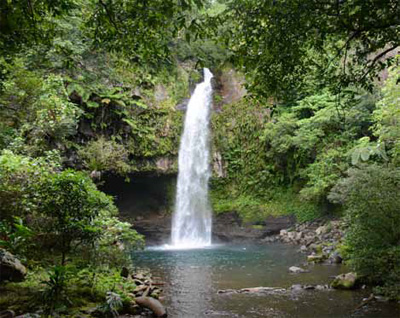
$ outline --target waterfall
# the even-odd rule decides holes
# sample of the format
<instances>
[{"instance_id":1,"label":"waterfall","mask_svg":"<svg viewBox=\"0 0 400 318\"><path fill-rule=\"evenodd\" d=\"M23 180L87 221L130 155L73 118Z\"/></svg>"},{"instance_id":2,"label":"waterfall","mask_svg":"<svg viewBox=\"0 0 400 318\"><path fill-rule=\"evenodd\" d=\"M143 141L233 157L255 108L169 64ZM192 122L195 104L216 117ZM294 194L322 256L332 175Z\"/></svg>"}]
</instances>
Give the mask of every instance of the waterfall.
<instances>
[{"instance_id":1,"label":"waterfall","mask_svg":"<svg viewBox=\"0 0 400 318\"><path fill-rule=\"evenodd\" d=\"M175 209L172 222L172 231L171 236L172 246L178 248L191 248L202 247L211 245L211 237L212 215L208 200L208 182L211 174L210 167L210 152L209 145L210 131L209 126L210 110L212 102L212 90L211 79L213 75L206 67L204 70L204 81L197 85L187 107L184 129L179 150L179 166Z\"/></svg>"}]
</instances>

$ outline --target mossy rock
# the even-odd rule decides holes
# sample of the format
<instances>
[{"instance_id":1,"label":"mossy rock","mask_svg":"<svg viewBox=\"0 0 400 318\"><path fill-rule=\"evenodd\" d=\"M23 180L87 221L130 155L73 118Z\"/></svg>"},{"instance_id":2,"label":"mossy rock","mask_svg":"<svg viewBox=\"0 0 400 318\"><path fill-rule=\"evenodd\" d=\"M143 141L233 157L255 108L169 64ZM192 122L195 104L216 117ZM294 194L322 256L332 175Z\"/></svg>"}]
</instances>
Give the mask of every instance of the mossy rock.
<instances>
[{"instance_id":1,"label":"mossy rock","mask_svg":"<svg viewBox=\"0 0 400 318\"><path fill-rule=\"evenodd\" d=\"M355 289L357 286L357 274L353 272L349 272L351 273L343 274L339 275L335 277L331 284L331 287L337 289L346 289L344 290Z\"/></svg>"},{"instance_id":2,"label":"mossy rock","mask_svg":"<svg viewBox=\"0 0 400 318\"><path fill-rule=\"evenodd\" d=\"M307 260L308 262L321 263L326 259L326 256L322 254L318 254L314 255L312 254L307 256Z\"/></svg>"}]
</instances>

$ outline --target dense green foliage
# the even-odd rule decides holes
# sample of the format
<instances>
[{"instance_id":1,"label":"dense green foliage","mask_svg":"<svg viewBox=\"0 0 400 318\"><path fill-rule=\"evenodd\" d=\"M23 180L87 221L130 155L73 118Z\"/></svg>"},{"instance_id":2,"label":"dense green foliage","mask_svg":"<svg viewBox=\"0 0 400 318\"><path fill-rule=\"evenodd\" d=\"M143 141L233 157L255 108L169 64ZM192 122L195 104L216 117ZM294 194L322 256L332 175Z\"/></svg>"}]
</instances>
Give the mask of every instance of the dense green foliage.
<instances>
[{"instance_id":1,"label":"dense green foliage","mask_svg":"<svg viewBox=\"0 0 400 318\"><path fill-rule=\"evenodd\" d=\"M159 157L174 157L177 152L182 115L174 106L188 96L189 91L188 86L190 71L178 66L166 66L155 75L153 69L141 68L120 56L104 52L100 53L91 53L83 38L79 38L82 42L73 43L60 38L53 40L58 45L62 45L65 49L50 51L45 58L33 53L27 57L15 59L11 62L2 62L7 75L0 98L2 106L0 110L0 147L6 147L18 153L36 156L43 155L46 150L59 149L64 162L73 167L82 166L88 169L113 171L122 174L126 174L133 169L130 165L149 170L155 170L155 163ZM66 22L58 26L66 32L73 26ZM40 67L32 68L32 63L40 63ZM69 60L68 67L63 63Z\"/></svg>"},{"instance_id":2,"label":"dense green foliage","mask_svg":"<svg viewBox=\"0 0 400 318\"><path fill-rule=\"evenodd\" d=\"M306 97L293 105L275 109L261 104L253 100L244 100L237 104L225 106L223 116L216 116L214 120L215 146L221 153L226 166L227 176L222 182L230 185L229 192L231 197L239 197L245 195L276 201L292 201L295 207L297 200L303 202L303 207L309 206L308 212L302 212L312 218L319 214L312 211L327 204L326 197L333 185L344 175L351 163L350 159L353 149L357 144L359 138L372 135L368 130L371 125L375 105L373 95L357 95L351 90L340 95L345 107L338 109L336 96L326 92ZM282 188L290 186L291 195L281 196ZM285 213L285 205L280 202L282 213ZM303 210L290 208L290 210Z\"/></svg>"},{"instance_id":3,"label":"dense green foliage","mask_svg":"<svg viewBox=\"0 0 400 318\"><path fill-rule=\"evenodd\" d=\"M0 197L2 218L0 222L0 247L11 251L32 268L56 265L51 273L43 280L44 288L37 301L43 302L43 310L51 317L55 311L74 305L67 296L72 274L71 270L76 271L89 267L117 266L129 264L129 257L127 253L131 248L141 248L144 239L132 229L130 224L122 222L116 217L118 211L111 198L98 190L93 182L86 174L69 169L61 171L60 159L54 151L43 157L33 158L21 155L16 155L7 150L0 157ZM102 297L97 292L96 300ZM38 284L36 289L43 289ZM103 291L103 296L107 291Z\"/></svg>"},{"instance_id":4,"label":"dense green foliage","mask_svg":"<svg viewBox=\"0 0 400 318\"><path fill-rule=\"evenodd\" d=\"M192 33L198 33L198 26L194 14L207 2L200 0L170 0L166 1L154 0L149 1L127 0L43 0L35 1L11 0L2 2L0 6L1 12L0 18L2 31L0 37L1 54L7 54L29 45L37 44L44 45L49 48L54 48L53 40L65 31L58 28L59 24L76 18L78 16L81 23L81 28L74 28L74 34L81 32L86 35L88 44L93 48L106 48L113 51L122 51L130 57L135 62L143 62L147 65L155 65L160 61L166 63L170 62L170 42L183 32Z\"/></svg>"},{"instance_id":5,"label":"dense green foliage","mask_svg":"<svg viewBox=\"0 0 400 318\"><path fill-rule=\"evenodd\" d=\"M129 300L129 282L121 278L115 267L129 264L128 250L143 246L143 238L118 218L118 212L111 198L96 188L104 172L134 178L136 172L175 172L184 105L194 84L201 80L199 65L210 66L215 76L215 112L212 117L214 161L222 168L212 180L211 195L215 213L237 211L246 222L256 224L270 215L294 215L301 222L328 215L344 216L349 228L343 248L347 262L366 282L380 285L380 290L394 298L399 294L399 163L400 157L399 60L394 57L399 45L400 4L392 0L317 1L313 0L267 1L243 0L218 1L186 0L39 0L35 1L7 0L0 3L0 246L14 253L28 266L30 273L26 282L22 283L22 303L35 294L32 308L41 309L48 316L67 312L69 308L92 302L99 304L105 315L114 316ZM236 69L245 79L248 95L233 103L226 103L229 89L223 79L228 68ZM10 283L10 293L19 289ZM16 303L6 296L5 303Z\"/></svg>"},{"instance_id":6,"label":"dense green foliage","mask_svg":"<svg viewBox=\"0 0 400 318\"><path fill-rule=\"evenodd\" d=\"M251 1L233 0L229 2L229 9L224 13L230 26L225 36L231 47L237 62L244 66L246 72L251 80L250 89L266 97L274 96L285 99L301 95L305 91L327 86L337 90L352 84L372 89L372 79L384 68L394 60L385 58L386 54L395 50L399 45L400 19L400 6L396 0L360 0L342 1L330 0L322 2L315 0L263 1ZM319 78L320 85L314 87L309 78Z\"/></svg>"},{"instance_id":7,"label":"dense green foliage","mask_svg":"<svg viewBox=\"0 0 400 318\"><path fill-rule=\"evenodd\" d=\"M182 37L198 31L195 21L203 1L108 1L76 0L71 1L3 1L0 5L0 152L0 246L15 254L28 268L28 280L16 287L12 284L2 285L1 309L11 308L20 313L42 310L44 317L74 313L86 306L94 307L105 316L115 317L120 309L131 306L133 299L128 293L135 288L134 284L120 276L120 267L131 265L130 250L143 247L143 237L133 230L131 224L120 221L112 198L97 189L94 181L99 182L103 172L127 176L134 171L158 171L157 163L160 159L173 161L177 154L183 114L175 107L189 96L189 84L199 80L199 74L185 52L181 57L186 62L181 64L174 58Z\"/></svg>"},{"instance_id":8,"label":"dense green foliage","mask_svg":"<svg viewBox=\"0 0 400 318\"><path fill-rule=\"evenodd\" d=\"M329 197L335 202L345 203L346 211L346 218L349 228L343 249L352 267L368 282L383 285L383 290L389 293L393 297L399 294L400 273L398 264L400 263L400 215L399 211L400 193L400 169L374 165L362 166L358 169L350 169L348 177L340 181L334 188Z\"/></svg>"},{"instance_id":9,"label":"dense green foliage","mask_svg":"<svg viewBox=\"0 0 400 318\"><path fill-rule=\"evenodd\" d=\"M301 221L328 214L342 215L348 220L349 231L344 248L346 260L367 282L384 286L379 290L394 298L398 293L398 240L398 225L398 210L395 197L397 192L398 142L399 68L396 56L399 30L399 5L391 1L327 1L323 3L316 1L230 1L224 14L227 27L222 35L227 41L234 65L241 68L246 76L248 93L247 98L233 105L223 105L221 114L213 118L214 148L220 154L226 177L213 181L213 204L217 212L236 210L246 221L260 222L268 215L294 214ZM385 83L372 80L387 76L381 71L391 65L389 76ZM340 200L327 199L333 187L333 193L342 191Z\"/></svg>"},{"instance_id":10,"label":"dense green foliage","mask_svg":"<svg viewBox=\"0 0 400 318\"><path fill-rule=\"evenodd\" d=\"M115 217L117 210L111 198L98 190L92 180L83 173L71 170L57 171L61 166L47 157L34 159L24 156L16 155L6 150L0 157L0 199L3 219L2 242L3 246L13 245L12 250L19 255L32 258L43 256L32 250L26 250L24 245L16 241L18 237L26 242L27 235L29 235L29 244L45 250L53 250L54 256L61 256L61 264L64 265L66 255L72 252L77 252L84 246L91 247L93 243L109 245L111 249L110 235L113 240L139 245L141 244L141 237L127 227L125 223L119 222ZM116 232L115 228L120 228Z\"/></svg>"}]
</instances>

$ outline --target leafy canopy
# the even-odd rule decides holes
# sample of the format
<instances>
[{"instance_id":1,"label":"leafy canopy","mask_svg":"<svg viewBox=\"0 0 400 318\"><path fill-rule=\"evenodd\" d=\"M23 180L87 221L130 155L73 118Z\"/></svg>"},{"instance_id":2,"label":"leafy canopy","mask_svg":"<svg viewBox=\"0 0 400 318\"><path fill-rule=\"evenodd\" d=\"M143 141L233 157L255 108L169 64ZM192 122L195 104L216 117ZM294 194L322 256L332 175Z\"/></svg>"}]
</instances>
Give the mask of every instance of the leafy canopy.
<instances>
[{"instance_id":1,"label":"leafy canopy","mask_svg":"<svg viewBox=\"0 0 400 318\"><path fill-rule=\"evenodd\" d=\"M270 0L266 1L246 0L230 0L228 4L228 9L224 14L231 26L224 38L230 42L230 47L234 54L235 61L244 67L245 72L251 79L251 89L262 96L277 96L281 98L288 94L295 95L309 87L310 78L318 79L320 84L329 86L336 90L353 84L372 89L371 80L385 67L394 61L386 56L400 45L400 3L395 0L356 0L342 1L330 0L326 1L310 0Z\"/></svg>"}]
</instances>

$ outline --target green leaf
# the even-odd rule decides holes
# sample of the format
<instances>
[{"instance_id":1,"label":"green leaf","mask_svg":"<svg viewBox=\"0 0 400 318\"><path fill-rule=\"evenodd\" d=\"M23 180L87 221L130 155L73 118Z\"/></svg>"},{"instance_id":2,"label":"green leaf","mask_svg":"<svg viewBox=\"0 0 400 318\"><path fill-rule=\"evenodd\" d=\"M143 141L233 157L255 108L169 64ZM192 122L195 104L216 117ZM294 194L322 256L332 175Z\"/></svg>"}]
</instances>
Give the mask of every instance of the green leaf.
<instances>
[{"instance_id":1,"label":"green leaf","mask_svg":"<svg viewBox=\"0 0 400 318\"><path fill-rule=\"evenodd\" d=\"M100 106L97 102L91 101L87 101L86 103L89 108L98 108Z\"/></svg>"},{"instance_id":2,"label":"green leaf","mask_svg":"<svg viewBox=\"0 0 400 318\"><path fill-rule=\"evenodd\" d=\"M126 105L124 101L120 100L113 100L114 103L122 107L126 107Z\"/></svg>"},{"instance_id":3,"label":"green leaf","mask_svg":"<svg viewBox=\"0 0 400 318\"><path fill-rule=\"evenodd\" d=\"M361 159L364 161L368 161L370 157L370 151L368 147L364 148L361 148L360 153Z\"/></svg>"},{"instance_id":4,"label":"green leaf","mask_svg":"<svg viewBox=\"0 0 400 318\"><path fill-rule=\"evenodd\" d=\"M355 149L352 154L351 161L352 165L357 165L359 161L360 157L360 149Z\"/></svg>"},{"instance_id":5,"label":"green leaf","mask_svg":"<svg viewBox=\"0 0 400 318\"><path fill-rule=\"evenodd\" d=\"M148 106L144 103L140 101L135 101L134 104L139 107L143 109L148 109Z\"/></svg>"}]
</instances>

